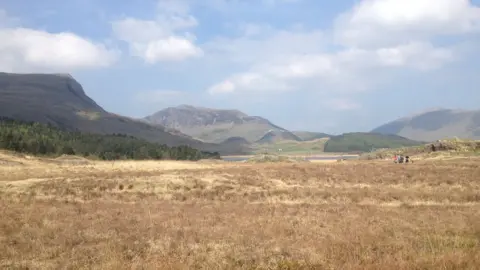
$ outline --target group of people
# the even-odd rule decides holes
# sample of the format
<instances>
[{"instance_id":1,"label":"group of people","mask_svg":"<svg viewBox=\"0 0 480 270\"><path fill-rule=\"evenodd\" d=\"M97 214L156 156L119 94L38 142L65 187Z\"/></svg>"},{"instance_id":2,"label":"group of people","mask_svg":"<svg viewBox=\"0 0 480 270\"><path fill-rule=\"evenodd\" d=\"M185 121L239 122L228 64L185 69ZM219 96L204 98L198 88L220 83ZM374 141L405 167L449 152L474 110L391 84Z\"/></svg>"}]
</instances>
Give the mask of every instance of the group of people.
<instances>
[{"instance_id":1,"label":"group of people","mask_svg":"<svg viewBox=\"0 0 480 270\"><path fill-rule=\"evenodd\" d=\"M409 163L410 161L410 160L409 156L395 155L394 158L394 162L397 163Z\"/></svg>"}]
</instances>

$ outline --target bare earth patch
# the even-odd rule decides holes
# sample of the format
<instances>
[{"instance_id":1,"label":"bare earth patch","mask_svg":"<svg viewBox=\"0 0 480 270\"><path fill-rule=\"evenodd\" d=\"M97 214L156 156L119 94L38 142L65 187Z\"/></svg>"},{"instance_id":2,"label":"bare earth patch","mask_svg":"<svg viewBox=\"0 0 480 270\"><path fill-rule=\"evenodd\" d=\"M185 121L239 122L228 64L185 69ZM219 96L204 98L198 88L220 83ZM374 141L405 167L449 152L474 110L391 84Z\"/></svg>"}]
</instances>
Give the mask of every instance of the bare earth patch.
<instances>
[{"instance_id":1,"label":"bare earth patch","mask_svg":"<svg viewBox=\"0 0 480 270\"><path fill-rule=\"evenodd\" d=\"M99 162L90 161L85 164L55 163L34 159L21 159L15 156L14 162L22 162L22 166L0 165L0 268L11 269L148 269L477 269L480 264L480 168L478 159L420 161L413 164L394 164L389 161L352 161L329 163L267 163L255 164L220 162L133 161Z\"/></svg>"}]
</instances>

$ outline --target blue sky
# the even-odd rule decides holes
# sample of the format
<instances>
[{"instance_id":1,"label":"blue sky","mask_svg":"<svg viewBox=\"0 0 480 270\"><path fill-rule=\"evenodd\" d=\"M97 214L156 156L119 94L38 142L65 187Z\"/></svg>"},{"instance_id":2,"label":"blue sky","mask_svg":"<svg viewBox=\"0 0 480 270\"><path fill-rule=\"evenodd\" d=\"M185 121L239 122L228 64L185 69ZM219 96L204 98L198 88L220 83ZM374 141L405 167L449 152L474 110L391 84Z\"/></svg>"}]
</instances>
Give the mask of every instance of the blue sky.
<instances>
[{"instance_id":1,"label":"blue sky","mask_svg":"<svg viewBox=\"0 0 480 270\"><path fill-rule=\"evenodd\" d=\"M70 73L83 85L87 94L109 111L133 117L142 117L166 107L187 104L216 108L238 109L252 115L260 115L285 128L329 132L367 131L381 124L399 117L436 107L479 109L480 86L480 0L255 0L48 0L38 1L22 0L12 1L0 0L0 72L53 72Z\"/></svg>"}]
</instances>

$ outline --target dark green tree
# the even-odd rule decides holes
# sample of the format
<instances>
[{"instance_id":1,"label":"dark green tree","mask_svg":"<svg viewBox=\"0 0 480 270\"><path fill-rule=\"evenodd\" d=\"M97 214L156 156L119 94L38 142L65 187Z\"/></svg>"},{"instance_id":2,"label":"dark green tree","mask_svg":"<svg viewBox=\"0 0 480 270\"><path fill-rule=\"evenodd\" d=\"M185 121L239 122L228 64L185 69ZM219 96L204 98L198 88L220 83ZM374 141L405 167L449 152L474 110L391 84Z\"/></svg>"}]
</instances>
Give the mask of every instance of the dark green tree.
<instances>
[{"instance_id":1,"label":"dark green tree","mask_svg":"<svg viewBox=\"0 0 480 270\"><path fill-rule=\"evenodd\" d=\"M105 160L126 159L162 159L185 160L198 160L204 158L220 158L219 153L203 152L188 146L169 147L163 144L154 143L122 134L103 135L68 131L61 130L51 125L45 125L38 123L30 123L4 118L0 118L0 149L4 149L37 155L59 155L63 154L72 155L82 155L86 157L94 157Z\"/></svg>"}]
</instances>

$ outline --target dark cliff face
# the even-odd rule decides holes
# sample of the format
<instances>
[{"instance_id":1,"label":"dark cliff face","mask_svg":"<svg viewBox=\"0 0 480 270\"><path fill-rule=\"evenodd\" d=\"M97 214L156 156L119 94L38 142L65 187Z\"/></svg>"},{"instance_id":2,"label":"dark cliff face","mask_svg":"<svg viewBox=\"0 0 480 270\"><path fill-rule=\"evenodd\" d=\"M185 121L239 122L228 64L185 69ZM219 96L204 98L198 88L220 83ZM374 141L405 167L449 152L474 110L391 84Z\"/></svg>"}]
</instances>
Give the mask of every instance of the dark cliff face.
<instances>
[{"instance_id":1,"label":"dark cliff face","mask_svg":"<svg viewBox=\"0 0 480 270\"><path fill-rule=\"evenodd\" d=\"M46 74L20 74L0 73L0 116L25 121L30 121L51 124L65 130L77 130L83 132L106 134L120 133L172 146L181 145L188 145L203 150L230 153L228 147L203 143L183 134L173 134L167 131L164 127L135 120L107 112L94 101L88 97L82 87L75 79L68 75Z\"/></svg>"},{"instance_id":2,"label":"dark cliff face","mask_svg":"<svg viewBox=\"0 0 480 270\"><path fill-rule=\"evenodd\" d=\"M5 99L1 100L4 102L12 100L24 102L29 105L41 105L38 99L46 99L44 104L68 106L80 110L94 110L100 112L106 112L86 95L81 85L76 80L69 76L54 75L46 74L18 74L0 73L0 92Z\"/></svg>"},{"instance_id":3,"label":"dark cliff face","mask_svg":"<svg viewBox=\"0 0 480 270\"><path fill-rule=\"evenodd\" d=\"M107 113L91 99L86 95L81 85L72 78L67 76L44 74L16 74L0 73L0 112L1 116L27 121L32 121L52 124L59 127L69 129L74 129L77 123L78 113L83 112L94 113L98 116L105 116Z\"/></svg>"}]
</instances>

